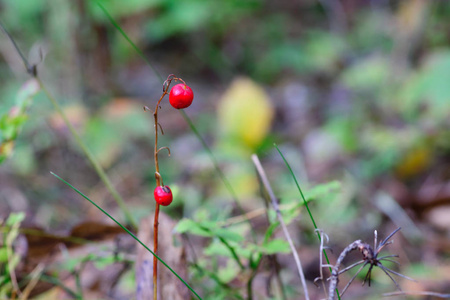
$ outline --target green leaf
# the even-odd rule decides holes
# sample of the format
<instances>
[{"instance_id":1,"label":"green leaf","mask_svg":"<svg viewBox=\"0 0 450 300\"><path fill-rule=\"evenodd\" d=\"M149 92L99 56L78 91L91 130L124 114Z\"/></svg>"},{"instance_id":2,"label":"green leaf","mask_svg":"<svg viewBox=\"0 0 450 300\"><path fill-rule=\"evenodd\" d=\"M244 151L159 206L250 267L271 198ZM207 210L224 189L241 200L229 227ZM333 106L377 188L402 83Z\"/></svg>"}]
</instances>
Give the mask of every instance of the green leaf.
<instances>
[{"instance_id":1,"label":"green leaf","mask_svg":"<svg viewBox=\"0 0 450 300\"><path fill-rule=\"evenodd\" d=\"M14 142L27 119L26 111L31 104L33 97L36 95L40 88L39 84L36 79L32 78L27 81L22 85L17 94L15 104L7 113L0 117L0 164L13 153L14 146Z\"/></svg>"},{"instance_id":2,"label":"green leaf","mask_svg":"<svg viewBox=\"0 0 450 300\"><path fill-rule=\"evenodd\" d=\"M190 219L183 219L179 221L174 230L177 232L182 233L188 233L201 236L208 237L212 237L213 233L210 231L203 228L196 222Z\"/></svg>"},{"instance_id":3,"label":"green leaf","mask_svg":"<svg viewBox=\"0 0 450 300\"><path fill-rule=\"evenodd\" d=\"M8 218L6 222L6 225L9 226L19 225L25 218L25 213L23 212L20 212L16 213L11 213Z\"/></svg>"},{"instance_id":4,"label":"green leaf","mask_svg":"<svg viewBox=\"0 0 450 300\"><path fill-rule=\"evenodd\" d=\"M114 263L124 261L123 256L124 255L110 255L106 257L98 257L94 259L94 264L98 269L102 270L108 266Z\"/></svg>"},{"instance_id":5,"label":"green leaf","mask_svg":"<svg viewBox=\"0 0 450 300\"><path fill-rule=\"evenodd\" d=\"M330 182L316 185L312 188L306 191L305 194L306 199L309 200L326 196L329 194L339 192L341 188L341 183L338 181L332 181Z\"/></svg>"},{"instance_id":6,"label":"green leaf","mask_svg":"<svg viewBox=\"0 0 450 300\"><path fill-rule=\"evenodd\" d=\"M185 218L179 221L175 228L175 231L181 233L188 233L201 236L210 237L219 237L225 239L226 241L239 242L243 241L244 238L239 234L229 229L225 228L216 228L217 224L218 223L210 221L196 222L190 219Z\"/></svg>"},{"instance_id":7,"label":"green leaf","mask_svg":"<svg viewBox=\"0 0 450 300\"><path fill-rule=\"evenodd\" d=\"M0 263L8 262L7 261L8 259L7 250L4 246L3 248L0 248Z\"/></svg>"},{"instance_id":8,"label":"green leaf","mask_svg":"<svg viewBox=\"0 0 450 300\"><path fill-rule=\"evenodd\" d=\"M63 270L71 272L74 272L76 269L86 258L80 257L69 257L64 260L64 264L61 264L60 268Z\"/></svg>"},{"instance_id":9,"label":"green leaf","mask_svg":"<svg viewBox=\"0 0 450 300\"><path fill-rule=\"evenodd\" d=\"M244 240L243 236L228 229L223 228L220 228L212 230L212 233L214 236L223 238L228 241L239 242L243 241Z\"/></svg>"},{"instance_id":10,"label":"green leaf","mask_svg":"<svg viewBox=\"0 0 450 300\"><path fill-rule=\"evenodd\" d=\"M0 123L1 140L12 140L16 139L18 135L22 125L27 121L28 117L24 114L20 115L12 116L8 115L4 115Z\"/></svg>"},{"instance_id":11,"label":"green leaf","mask_svg":"<svg viewBox=\"0 0 450 300\"><path fill-rule=\"evenodd\" d=\"M211 15L210 13L212 4L206 1L179 1L174 5L167 6L167 11L163 14L161 14L150 20L146 27L149 35L153 40L162 40L176 34L195 30L201 27L207 23Z\"/></svg>"},{"instance_id":12,"label":"green leaf","mask_svg":"<svg viewBox=\"0 0 450 300\"><path fill-rule=\"evenodd\" d=\"M222 256L234 259L233 255L228 247L223 243L217 240L214 240L209 246L204 249L204 254L210 256ZM233 248L235 252L240 256L238 257L249 257L251 253L251 251L250 247L246 248L245 248L240 245L233 245Z\"/></svg>"},{"instance_id":13,"label":"green leaf","mask_svg":"<svg viewBox=\"0 0 450 300\"><path fill-rule=\"evenodd\" d=\"M262 244L262 245L249 244L249 249L254 252L265 254L286 253L290 253L291 250L288 242L282 239L274 239L272 240L267 242Z\"/></svg>"},{"instance_id":14,"label":"green leaf","mask_svg":"<svg viewBox=\"0 0 450 300\"><path fill-rule=\"evenodd\" d=\"M275 230L279 225L279 224L278 220L277 222L272 223L268 228L266 231L264 238L264 242L267 242L270 238Z\"/></svg>"},{"instance_id":15,"label":"green leaf","mask_svg":"<svg viewBox=\"0 0 450 300\"><path fill-rule=\"evenodd\" d=\"M407 115L418 114L419 112L422 117L425 115L434 119L441 120L447 120L450 110L450 86L449 82L450 74L450 51L446 50L441 52L433 53L427 57L417 73L413 74L406 83L400 93L398 104ZM427 110L419 109L423 104L427 105Z\"/></svg>"},{"instance_id":16,"label":"green leaf","mask_svg":"<svg viewBox=\"0 0 450 300\"><path fill-rule=\"evenodd\" d=\"M174 231L180 233L180 234L188 232L190 228L195 224L192 223L196 223L193 220L185 218L182 218L177 224L174 229Z\"/></svg>"},{"instance_id":17,"label":"green leaf","mask_svg":"<svg viewBox=\"0 0 450 300\"><path fill-rule=\"evenodd\" d=\"M309 33L308 41L306 41L305 54L307 58L308 67L312 70L326 72L331 72L337 68L337 63L340 59L347 49L346 43L344 39L337 35L319 31L313 31Z\"/></svg>"},{"instance_id":18,"label":"green leaf","mask_svg":"<svg viewBox=\"0 0 450 300\"><path fill-rule=\"evenodd\" d=\"M389 77L390 67L389 60L385 57L374 55L375 56L370 56L358 61L344 71L341 76L341 80L345 85L351 89L359 91L376 91L385 85L387 80Z\"/></svg>"},{"instance_id":19,"label":"green leaf","mask_svg":"<svg viewBox=\"0 0 450 300\"><path fill-rule=\"evenodd\" d=\"M343 149L350 153L353 153L358 150L358 143L359 139L354 138L360 130L360 126L352 117L344 118L340 115L328 120L324 128L327 133L331 134L334 139L340 144Z\"/></svg>"},{"instance_id":20,"label":"green leaf","mask_svg":"<svg viewBox=\"0 0 450 300\"><path fill-rule=\"evenodd\" d=\"M228 260L227 263L226 267L223 267L219 269L218 274L218 278L219 278L221 282L227 283L235 279L238 275L240 271L240 269L236 263L232 260Z\"/></svg>"},{"instance_id":21,"label":"green leaf","mask_svg":"<svg viewBox=\"0 0 450 300\"><path fill-rule=\"evenodd\" d=\"M11 294L10 293L12 289L12 285L10 276L6 276L0 276L0 299L8 299Z\"/></svg>"},{"instance_id":22,"label":"green leaf","mask_svg":"<svg viewBox=\"0 0 450 300\"><path fill-rule=\"evenodd\" d=\"M210 256L223 256L231 258L233 257L228 248L222 243L215 241L214 241L203 250L204 254Z\"/></svg>"},{"instance_id":23,"label":"green leaf","mask_svg":"<svg viewBox=\"0 0 450 300\"><path fill-rule=\"evenodd\" d=\"M290 253L291 251L289 244L286 240L280 239L273 239L267 243L263 244L260 248L262 252L266 254L285 253Z\"/></svg>"}]
</instances>

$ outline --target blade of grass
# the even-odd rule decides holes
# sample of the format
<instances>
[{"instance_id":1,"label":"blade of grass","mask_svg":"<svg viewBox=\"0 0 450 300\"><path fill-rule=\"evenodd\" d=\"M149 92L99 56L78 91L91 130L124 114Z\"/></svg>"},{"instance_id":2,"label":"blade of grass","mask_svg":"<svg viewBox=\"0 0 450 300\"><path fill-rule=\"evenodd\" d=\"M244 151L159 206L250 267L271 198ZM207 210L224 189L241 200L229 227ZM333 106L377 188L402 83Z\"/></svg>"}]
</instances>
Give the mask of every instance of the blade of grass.
<instances>
[{"instance_id":1,"label":"blade of grass","mask_svg":"<svg viewBox=\"0 0 450 300\"><path fill-rule=\"evenodd\" d=\"M185 281L168 265L158 256L151 250L131 232L120 223L113 217L104 210L80 191L76 188L53 172L50 172L51 174L64 183L80 195L87 200L98 209L107 216L119 226L124 230L134 239L140 244L148 251L154 256L168 269L191 291L198 299L202 300L202 299L193 289L189 284Z\"/></svg>"},{"instance_id":2,"label":"blade of grass","mask_svg":"<svg viewBox=\"0 0 450 300\"><path fill-rule=\"evenodd\" d=\"M313 216L312 215L305 197L293 171L286 159L279 148L278 148L277 144L274 143L274 145L284 162L292 176L295 182L304 204L306 208L310 218L316 231L319 241L321 241L321 236ZM328 265L330 265L329 259L328 257L325 249L323 249L323 253L327 262ZM339 300L340 300L340 296L339 292L336 287L336 289L337 295ZM331 267L329 267L330 272L330 274L332 270Z\"/></svg>"},{"instance_id":3,"label":"blade of grass","mask_svg":"<svg viewBox=\"0 0 450 300\"><path fill-rule=\"evenodd\" d=\"M56 277L50 276L45 274L41 274L40 279L40 281L49 283L60 288L72 298L78 300L82 300L82 297L74 291L69 288L69 287L65 285L65 283L58 278Z\"/></svg>"},{"instance_id":4,"label":"blade of grass","mask_svg":"<svg viewBox=\"0 0 450 300\"><path fill-rule=\"evenodd\" d=\"M97 2L97 4L106 16L113 26L117 29L133 48L139 55L150 67L158 78L161 83L165 82L164 81L162 77L156 69L152 64L146 57L142 51L137 47L123 30L121 27L114 19L105 8L101 3Z\"/></svg>"},{"instance_id":5,"label":"blade of grass","mask_svg":"<svg viewBox=\"0 0 450 300\"><path fill-rule=\"evenodd\" d=\"M36 69L34 68L36 67L31 66L28 61L20 50L16 42L15 41L6 29L0 21L0 28L8 38L11 42L14 48L19 55L27 71L30 75L35 76Z\"/></svg>"}]
</instances>

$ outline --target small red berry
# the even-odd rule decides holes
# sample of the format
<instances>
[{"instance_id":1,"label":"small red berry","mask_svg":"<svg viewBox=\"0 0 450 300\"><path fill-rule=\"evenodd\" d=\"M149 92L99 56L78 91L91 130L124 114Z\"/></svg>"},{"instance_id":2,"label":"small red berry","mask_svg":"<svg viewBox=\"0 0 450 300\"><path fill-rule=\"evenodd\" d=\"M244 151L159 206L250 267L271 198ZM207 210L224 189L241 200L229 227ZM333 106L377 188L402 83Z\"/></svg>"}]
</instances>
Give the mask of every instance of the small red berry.
<instances>
[{"instance_id":1,"label":"small red berry","mask_svg":"<svg viewBox=\"0 0 450 300\"><path fill-rule=\"evenodd\" d=\"M169 95L169 99L170 103L174 108L178 109L182 109L190 106L193 100L194 96L192 89L184 83L180 83L172 87L172 88Z\"/></svg>"},{"instance_id":2,"label":"small red berry","mask_svg":"<svg viewBox=\"0 0 450 300\"><path fill-rule=\"evenodd\" d=\"M167 206L170 205L173 199L173 196L171 190L168 186L157 186L154 191L154 195L155 201L159 204L163 206Z\"/></svg>"}]
</instances>

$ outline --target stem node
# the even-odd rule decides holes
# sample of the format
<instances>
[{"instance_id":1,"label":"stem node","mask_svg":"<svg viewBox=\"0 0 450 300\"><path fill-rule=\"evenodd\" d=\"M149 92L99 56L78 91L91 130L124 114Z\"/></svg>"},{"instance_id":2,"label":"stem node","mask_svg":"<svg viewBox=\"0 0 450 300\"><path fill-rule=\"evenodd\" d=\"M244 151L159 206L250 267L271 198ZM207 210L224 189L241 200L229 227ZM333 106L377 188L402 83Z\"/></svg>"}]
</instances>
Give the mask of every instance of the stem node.
<instances>
[{"instance_id":1,"label":"stem node","mask_svg":"<svg viewBox=\"0 0 450 300\"><path fill-rule=\"evenodd\" d=\"M170 156L171 155L170 148L165 146L166 147L162 147L158 149L156 153L158 154L161 150L167 150L168 152L168 156Z\"/></svg>"}]
</instances>

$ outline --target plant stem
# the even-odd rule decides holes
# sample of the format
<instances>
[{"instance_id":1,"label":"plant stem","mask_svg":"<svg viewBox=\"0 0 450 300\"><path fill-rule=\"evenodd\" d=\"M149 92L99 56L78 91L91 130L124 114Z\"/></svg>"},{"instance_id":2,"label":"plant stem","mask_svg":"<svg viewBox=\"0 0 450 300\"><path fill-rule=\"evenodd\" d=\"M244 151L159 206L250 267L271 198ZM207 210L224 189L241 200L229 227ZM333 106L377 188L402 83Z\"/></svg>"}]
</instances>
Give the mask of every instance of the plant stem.
<instances>
[{"instance_id":1,"label":"plant stem","mask_svg":"<svg viewBox=\"0 0 450 300\"><path fill-rule=\"evenodd\" d=\"M182 80L178 78L173 75L169 75L167 79L163 84L163 93L157 103L155 109L153 113L154 121L155 138L154 151L155 173L156 186L163 186L163 181L159 171L158 153L160 149L158 149L158 128L160 128L158 121L158 109L162 100L168 93L169 88L172 80ZM158 246L158 234L159 218L160 204L156 203L154 218L154 253L157 254ZM153 284L154 300L157 300L157 257L153 255ZM169 153L170 156L170 150Z\"/></svg>"},{"instance_id":2,"label":"plant stem","mask_svg":"<svg viewBox=\"0 0 450 300\"><path fill-rule=\"evenodd\" d=\"M155 167L155 177L157 186L161 186L161 177L159 173L158 150L157 146L158 142L158 118L157 114L159 105L162 99L165 95L165 90L158 102L155 110L153 115L155 124L154 123L155 137L154 155ZM158 240L159 210L160 206L158 202L156 204L154 216L154 253L157 254L158 252ZM156 256L153 256L153 284L154 300L157 300L157 261Z\"/></svg>"},{"instance_id":3,"label":"plant stem","mask_svg":"<svg viewBox=\"0 0 450 300\"><path fill-rule=\"evenodd\" d=\"M329 292L328 300L334 300L335 298L335 291L337 291L338 278L339 274L339 268L342 262L347 255L352 251L359 248L358 247L362 244L361 240L356 240L345 248L341 253L332 269L332 272L330 277Z\"/></svg>"},{"instance_id":4,"label":"plant stem","mask_svg":"<svg viewBox=\"0 0 450 300\"><path fill-rule=\"evenodd\" d=\"M156 108L153 115L155 124L154 123L155 136L154 155L155 169L155 173L156 185L160 187L161 183L159 172L158 151L157 145L158 141L158 119L157 113L159 105L161 101L165 94L164 92L157 104ZM154 216L154 249L154 253L157 254L158 246L158 228L159 222L158 224L159 214L159 203L156 203L155 211ZM153 290L154 294L153 296L154 300L157 300L157 260L155 256L153 256Z\"/></svg>"},{"instance_id":5,"label":"plant stem","mask_svg":"<svg viewBox=\"0 0 450 300\"><path fill-rule=\"evenodd\" d=\"M283 283L280 276L280 266L278 262L276 254L273 254L268 257L270 261L273 266L274 270L276 283L277 283L280 290L280 296L282 300L286 300L287 299L285 289L283 285Z\"/></svg>"},{"instance_id":6,"label":"plant stem","mask_svg":"<svg viewBox=\"0 0 450 300\"><path fill-rule=\"evenodd\" d=\"M156 205L154 219L154 253L157 254L158 252L158 227L159 223L158 218L159 220L159 210L160 206L157 202ZM156 256L153 256L153 282L154 290L153 288L154 296L154 300L158 299L157 298L157 261L158 263Z\"/></svg>"},{"instance_id":7,"label":"plant stem","mask_svg":"<svg viewBox=\"0 0 450 300\"><path fill-rule=\"evenodd\" d=\"M257 155L253 154L251 157L254 164L257 170L257 172L261 180L263 185L267 192L270 199L272 205L276 213L284 234L290 246L299 274L304 291L305 299L310 300L309 295L300 259L294 245L280 211L278 201L270 185L269 181L261 164Z\"/></svg>"},{"instance_id":8,"label":"plant stem","mask_svg":"<svg viewBox=\"0 0 450 300\"><path fill-rule=\"evenodd\" d=\"M152 70L154 74L158 77L159 81L163 82L163 78L162 77L156 69L146 57L144 53L136 46L120 26L109 13L106 9L101 3L97 1L96 3L100 8L109 20L114 27L118 30L127 41L139 55L149 66Z\"/></svg>"},{"instance_id":9,"label":"plant stem","mask_svg":"<svg viewBox=\"0 0 450 300\"><path fill-rule=\"evenodd\" d=\"M308 202L305 197L299 184L292 169L281 151L278 147L277 144L273 144L279 153L283 160L285 164L288 168L294 180L303 201L304 205L306 208L310 218L316 231L319 241L323 240L322 239L315 221L309 208ZM323 253L328 265L330 264L330 262L326 252L323 248ZM341 299L340 296L338 289L336 287L336 293L339 300ZM332 271L331 267L330 266L329 269L331 273Z\"/></svg>"},{"instance_id":10,"label":"plant stem","mask_svg":"<svg viewBox=\"0 0 450 300\"><path fill-rule=\"evenodd\" d=\"M250 255L249 260L249 266L251 266L251 273L249 278L247 282L247 298L248 300L252 300L253 299L253 295L252 284L255 277L257 273L262 260L262 256L260 253L259 256L255 259L257 259L257 263L254 263L254 261L252 255Z\"/></svg>"}]
</instances>

